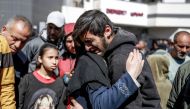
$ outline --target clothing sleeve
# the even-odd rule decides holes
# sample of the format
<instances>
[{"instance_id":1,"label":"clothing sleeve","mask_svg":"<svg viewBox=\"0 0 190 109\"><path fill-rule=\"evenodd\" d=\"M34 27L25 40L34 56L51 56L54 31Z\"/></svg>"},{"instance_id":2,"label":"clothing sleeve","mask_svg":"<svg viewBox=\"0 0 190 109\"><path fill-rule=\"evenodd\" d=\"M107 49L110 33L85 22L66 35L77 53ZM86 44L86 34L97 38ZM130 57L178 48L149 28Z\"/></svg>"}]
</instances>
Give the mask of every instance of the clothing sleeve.
<instances>
[{"instance_id":1,"label":"clothing sleeve","mask_svg":"<svg viewBox=\"0 0 190 109\"><path fill-rule=\"evenodd\" d=\"M142 96L142 105L145 107L143 108L150 109L159 109L161 108L160 103L160 97L157 90L155 82L153 78L152 72L148 63L146 59L147 58L144 58L145 62L144 66L142 70L142 72L137 80L142 86L142 89L141 87L140 92Z\"/></svg>"},{"instance_id":2,"label":"clothing sleeve","mask_svg":"<svg viewBox=\"0 0 190 109\"><path fill-rule=\"evenodd\" d=\"M26 58L30 61L32 61L34 53L32 50L33 47L31 43L32 43L32 39L31 41L27 42L23 48L22 47L21 51L24 55L25 57L23 58Z\"/></svg>"},{"instance_id":3,"label":"clothing sleeve","mask_svg":"<svg viewBox=\"0 0 190 109\"><path fill-rule=\"evenodd\" d=\"M60 100L59 98L59 103L57 109L66 109L67 102L66 99L66 87L64 86L62 94Z\"/></svg>"},{"instance_id":4,"label":"clothing sleeve","mask_svg":"<svg viewBox=\"0 0 190 109\"><path fill-rule=\"evenodd\" d=\"M21 80L18 87L19 91L19 102L18 107L19 105L18 109L23 109L25 97L25 95L28 85L28 77L27 79L28 75L25 75Z\"/></svg>"},{"instance_id":5,"label":"clothing sleeve","mask_svg":"<svg viewBox=\"0 0 190 109\"><path fill-rule=\"evenodd\" d=\"M12 56L8 43L7 44L6 39L2 40L0 40L0 86L1 84L0 93L0 105L1 109L16 109L15 94L14 83L15 85L15 74L13 65L13 61Z\"/></svg>"},{"instance_id":6,"label":"clothing sleeve","mask_svg":"<svg viewBox=\"0 0 190 109\"><path fill-rule=\"evenodd\" d=\"M187 74L186 75L187 71L182 69L181 68L180 66L176 74L175 78L173 82L172 87L169 98L167 104L168 109L173 109L176 107L173 105L181 103L183 101L179 102L177 101L180 101L181 98L179 98L183 96L180 96L180 93L184 93L182 91L184 87L186 82Z\"/></svg>"},{"instance_id":7,"label":"clothing sleeve","mask_svg":"<svg viewBox=\"0 0 190 109\"><path fill-rule=\"evenodd\" d=\"M37 46L40 44L37 44L37 39L32 39L34 40L31 40L25 44L25 45L21 50L22 54L25 54L21 57L26 58L27 58L27 59L29 62L28 69L28 73L32 73L36 68L36 62L38 54L38 50L40 46Z\"/></svg>"},{"instance_id":8,"label":"clothing sleeve","mask_svg":"<svg viewBox=\"0 0 190 109\"><path fill-rule=\"evenodd\" d=\"M133 97L127 101L129 103L130 101L130 104L125 106L132 108L137 106L138 108L141 107L148 109L160 109L160 98L158 94L158 93L153 77L150 67L145 57L142 58L146 61L145 62L142 71L142 72L137 79L141 86L140 90L138 90L138 93L134 93L137 95L133 95ZM122 75L121 72L124 72L126 69L126 65L127 55L125 54L119 54L112 56L110 60L110 66L109 66L111 74L110 76L112 80L112 84ZM138 103L138 105L134 104L137 103Z\"/></svg>"},{"instance_id":9,"label":"clothing sleeve","mask_svg":"<svg viewBox=\"0 0 190 109\"><path fill-rule=\"evenodd\" d=\"M89 95L90 103L91 101L92 107L94 109L115 109L119 108L119 107L123 102L129 98L129 96L133 94L138 88L135 84L133 80L128 73L125 73L112 87L108 88L103 86L97 89L98 90L93 90L89 87L87 87L87 91Z\"/></svg>"},{"instance_id":10,"label":"clothing sleeve","mask_svg":"<svg viewBox=\"0 0 190 109\"><path fill-rule=\"evenodd\" d=\"M1 73L1 90L0 88L1 94L1 109L16 109L15 95L14 82L14 69L13 67L11 68L2 70L4 71L2 72ZM5 82L6 80L8 82ZM4 82L2 82L3 80Z\"/></svg>"}]
</instances>

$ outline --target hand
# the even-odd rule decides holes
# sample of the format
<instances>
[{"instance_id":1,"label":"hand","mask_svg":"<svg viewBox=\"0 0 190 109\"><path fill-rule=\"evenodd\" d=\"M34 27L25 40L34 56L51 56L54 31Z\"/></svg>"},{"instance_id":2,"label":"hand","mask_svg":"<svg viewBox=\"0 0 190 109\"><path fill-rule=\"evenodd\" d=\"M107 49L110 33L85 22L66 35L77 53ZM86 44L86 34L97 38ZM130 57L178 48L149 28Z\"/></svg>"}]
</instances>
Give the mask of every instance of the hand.
<instances>
[{"instance_id":1,"label":"hand","mask_svg":"<svg viewBox=\"0 0 190 109\"><path fill-rule=\"evenodd\" d=\"M71 98L71 102L70 109L83 109L83 107L73 98Z\"/></svg>"},{"instance_id":2,"label":"hand","mask_svg":"<svg viewBox=\"0 0 190 109\"><path fill-rule=\"evenodd\" d=\"M129 74L133 79L137 79L137 78L140 74L142 71L142 69L144 65L144 60L142 60L142 56L140 52L139 54L139 50L134 49L133 52L130 53L126 62L126 69Z\"/></svg>"}]
</instances>

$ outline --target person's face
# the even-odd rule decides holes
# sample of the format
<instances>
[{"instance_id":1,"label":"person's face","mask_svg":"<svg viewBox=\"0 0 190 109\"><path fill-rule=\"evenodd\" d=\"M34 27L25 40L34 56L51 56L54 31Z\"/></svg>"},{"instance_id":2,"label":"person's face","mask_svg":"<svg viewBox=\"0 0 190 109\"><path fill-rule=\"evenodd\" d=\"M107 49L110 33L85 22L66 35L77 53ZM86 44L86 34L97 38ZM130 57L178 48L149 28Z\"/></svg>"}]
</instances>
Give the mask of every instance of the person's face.
<instances>
[{"instance_id":1,"label":"person's face","mask_svg":"<svg viewBox=\"0 0 190 109\"><path fill-rule=\"evenodd\" d=\"M72 36L70 35L71 36L67 36L66 41L65 43L67 44L65 44L68 51L73 54L76 54L74 41Z\"/></svg>"},{"instance_id":2,"label":"person's face","mask_svg":"<svg viewBox=\"0 0 190 109\"><path fill-rule=\"evenodd\" d=\"M60 28L51 23L50 22L47 26L47 33L48 37L50 40L51 41L57 41L59 38L60 36L61 38L62 32L63 34L62 27Z\"/></svg>"},{"instance_id":3,"label":"person's face","mask_svg":"<svg viewBox=\"0 0 190 109\"><path fill-rule=\"evenodd\" d=\"M105 37L99 37L90 33L91 32L87 32L84 38L85 47L86 51L87 51L98 54L99 55L104 55L104 53L108 45L108 44L105 39Z\"/></svg>"},{"instance_id":4,"label":"person's face","mask_svg":"<svg viewBox=\"0 0 190 109\"><path fill-rule=\"evenodd\" d=\"M84 35L85 36L80 39L84 42L86 51L87 51L98 54L98 55L102 55L103 56L108 46L111 42L113 38L111 35L112 31L110 27L110 26L107 25L105 28L105 30L103 34L104 36L99 37L98 35L95 35L89 32L88 32Z\"/></svg>"},{"instance_id":5,"label":"person's face","mask_svg":"<svg viewBox=\"0 0 190 109\"><path fill-rule=\"evenodd\" d=\"M135 46L139 49L142 50L146 48L146 45L144 41L139 41L137 45Z\"/></svg>"},{"instance_id":6,"label":"person's face","mask_svg":"<svg viewBox=\"0 0 190 109\"><path fill-rule=\"evenodd\" d=\"M31 33L30 34L31 30L26 26L25 26L24 22L20 21L19 21L15 23L14 23L12 27L12 28L3 27L2 32L2 33L6 38L7 40L12 53L14 54L15 53L21 49L24 45L26 42L26 41L29 37Z\"/></svg>"},{"instance_id":7,"label":"person's face","mask_svg":"<svg viewBox=\"0 0 190 109\"><path fill-rule=\"evenodd\" d=\"M44 56L40 56L39 55L38 60L41 65L41 67L43 67L46 71L51 72L56 69L56 68L58 64L58 51L56 49L50 48L45 48L47 49L43 55Z\"/></svg>"},{"instance_id":8,"label":"person's face","mask_svg":"<svg viewBox=\"0 0 190 109\"><path fill-rule=\"evenodd\" d=\"M179 59L185 59L186 56L190 50L190 37L182 35L183 36L179 36L174 44L174 49L176 50L177 56Z\"/></svg>"}]
</instances>

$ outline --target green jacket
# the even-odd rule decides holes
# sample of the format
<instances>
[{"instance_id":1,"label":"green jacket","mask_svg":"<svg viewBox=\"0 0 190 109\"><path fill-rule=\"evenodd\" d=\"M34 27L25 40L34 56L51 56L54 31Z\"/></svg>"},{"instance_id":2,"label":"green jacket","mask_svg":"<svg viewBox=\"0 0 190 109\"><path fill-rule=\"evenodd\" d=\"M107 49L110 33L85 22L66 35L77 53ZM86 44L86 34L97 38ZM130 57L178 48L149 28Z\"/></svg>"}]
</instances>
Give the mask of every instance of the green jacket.
<instances>
[{"instance_id":1,"label":"green jacket","mask_svg":"<svg viewBox=\"0 0 190 109\"><path fill-rule=\"evenodd\" d=\"M184 98L186 98L184 92L185 92L185 88L187 87L186 85L189 77L190 71L190 61L187 61L186 63L179 67L178 71L177 72L173 83L172 90L171 90L169 99L167 103L167 107L170 109L189 109L190 107L190 105L187 104L189 104L187 100Z\"/></svg>"}]
</instances>

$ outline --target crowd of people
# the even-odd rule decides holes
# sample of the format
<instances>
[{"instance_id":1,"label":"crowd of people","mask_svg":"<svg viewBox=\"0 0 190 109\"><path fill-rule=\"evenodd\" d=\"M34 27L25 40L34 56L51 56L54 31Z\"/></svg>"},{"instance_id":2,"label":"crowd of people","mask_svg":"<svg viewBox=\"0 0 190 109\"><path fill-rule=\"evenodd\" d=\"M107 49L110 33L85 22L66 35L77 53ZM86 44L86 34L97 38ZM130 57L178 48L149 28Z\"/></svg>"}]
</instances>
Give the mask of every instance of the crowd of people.
<instances>
[{"instance_id":1,"label":"crowd of people","mask_svg":"<svg viewBox=\"0 0 190 109\"><path fill-rule=\"evenodd\" d=\"M154 41L151 51L147 46L146 41L142 40L138 40L136 36L132 33L114 25L108 17L108 16L99 10L87 10L73 23L69 23L65 24L65 18L63 13L56 11L49 13L46 20L46 28L33 37L33 31L31 22L25 16L15 16L9 19L6 24L2 27L0 35L0 108L3 109L144 109L186 109L190 108L189 103L189 89L190 91L189 68L190 34L186 31L181 31L175 34L174 39L170 44L165 40Z\"/></svg>"}]
</instances>

